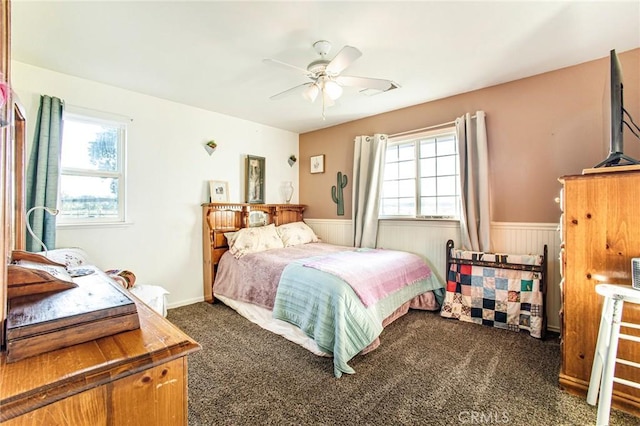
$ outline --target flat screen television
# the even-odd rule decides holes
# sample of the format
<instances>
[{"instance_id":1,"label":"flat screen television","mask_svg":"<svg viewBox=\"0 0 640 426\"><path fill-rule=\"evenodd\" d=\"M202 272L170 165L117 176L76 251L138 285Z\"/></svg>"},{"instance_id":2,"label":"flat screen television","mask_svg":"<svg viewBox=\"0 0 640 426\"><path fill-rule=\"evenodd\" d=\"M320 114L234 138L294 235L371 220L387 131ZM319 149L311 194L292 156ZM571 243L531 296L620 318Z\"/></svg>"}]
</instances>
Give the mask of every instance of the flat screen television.
<instances>
[{"instance_id":1,"label":"flat screen television","mask_svg":"<svg viewBox=\"0 0 640 426\"><path fill-rule=\"evenodd\" d=\"M626 113L623 101L623 88L622 69L615 50L610 50L610 74L611 120L610 124L611 128L610 151L609 156L594 167L604 167L640 164L640 162L628 156L623 153L623 133L625 122L624 114Z\"/></svg>"}]
</instances>

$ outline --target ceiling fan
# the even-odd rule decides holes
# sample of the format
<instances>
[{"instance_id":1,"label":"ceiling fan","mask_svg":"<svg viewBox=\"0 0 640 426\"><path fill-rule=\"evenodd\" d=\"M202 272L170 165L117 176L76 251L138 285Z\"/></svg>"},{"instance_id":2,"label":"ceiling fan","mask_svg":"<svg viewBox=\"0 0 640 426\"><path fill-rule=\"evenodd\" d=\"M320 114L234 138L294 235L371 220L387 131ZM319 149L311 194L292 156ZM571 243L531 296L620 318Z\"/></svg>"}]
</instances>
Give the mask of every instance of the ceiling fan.
<instances>
[{"instance_id":1,"label":"ceiling fan","mask_svg":"<svg viewBox=\"0 0 640 426\"><path fill-rule=\"evenodd\" d=\"M309 63L306 69L274 59L265 59L264 61L300 71L306 75L311 81L286 90L270 97L274 100L282 98L292 94L301 92L304 97L313 103L320 94L323 104L323 119L324 117L324 107L333 105L335 100L341 96L343 91L342 86L356 87L361 89L382 92L398 88L398 84L390 80L341 75L341 72L362 55L360 50L352 46L345 45L332 60L326 59L331 47L331 43L325 40L314 42L313 47L321 57Z\"/></svg>"}]
</instances>

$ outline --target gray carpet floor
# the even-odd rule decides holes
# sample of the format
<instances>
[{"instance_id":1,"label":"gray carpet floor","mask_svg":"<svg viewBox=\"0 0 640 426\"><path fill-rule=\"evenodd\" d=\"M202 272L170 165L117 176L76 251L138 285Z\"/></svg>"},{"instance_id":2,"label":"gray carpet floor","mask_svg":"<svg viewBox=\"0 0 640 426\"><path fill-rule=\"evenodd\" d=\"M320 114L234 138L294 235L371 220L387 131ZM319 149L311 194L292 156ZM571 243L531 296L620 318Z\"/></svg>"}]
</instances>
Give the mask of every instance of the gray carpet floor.
<instances>
[{"instance_id":1,"label":"gray carpet floor","mask_svg":"<svg viewBox=\"0 0 640 426\"><path fill-rule=\"evenodd\" d=\"M386 328L381 335L381 346L370 354L356 356L350 363L357 374L334 378L332 359L319 357L279 336L258 327L222 304L198 303L169 310L168 319L201 344L203 349L189 357L189 425L457 425L498 424L521 425L595 425L596 408L588 405L583 399L559 390L560 349L558 339L553 337L541 341L528 335L444 319L435 313L412 311ZM640 425L640 419L612 409L611 425Z\"/></svg>"}]
</instances>

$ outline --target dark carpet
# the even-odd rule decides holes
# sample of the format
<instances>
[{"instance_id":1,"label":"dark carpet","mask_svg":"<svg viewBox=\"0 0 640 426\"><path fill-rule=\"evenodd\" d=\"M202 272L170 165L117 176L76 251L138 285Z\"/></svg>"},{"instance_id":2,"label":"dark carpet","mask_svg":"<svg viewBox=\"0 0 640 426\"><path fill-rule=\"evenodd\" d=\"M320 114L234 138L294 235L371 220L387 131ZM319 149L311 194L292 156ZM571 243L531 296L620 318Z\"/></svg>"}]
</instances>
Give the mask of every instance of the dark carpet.
<instances>
[{"instance_id":1,"label":"dark carpet","mask_svg":"<svg viewBox=\"0 0 640 426\"><path fill-rule=\"evenodd\" d=\"M517 333L445 319L434 313L413 311L390 325L382 333L380 347L371 353L355 357L350 363L357 374L334 378L332 359L319 357L279 336L262 329L222 304L199 303L169 310L168 319L201 344L204 349L189 357L189 425L468 425L491 424L528 425L595 425L596 408L588 405L583 398L567 394L559 389L560 348L558 339L553 337L543 341L531 337L525 333ZM639 425L640 419L612 409L611 425Z\"/></svg>"}]
</instances>

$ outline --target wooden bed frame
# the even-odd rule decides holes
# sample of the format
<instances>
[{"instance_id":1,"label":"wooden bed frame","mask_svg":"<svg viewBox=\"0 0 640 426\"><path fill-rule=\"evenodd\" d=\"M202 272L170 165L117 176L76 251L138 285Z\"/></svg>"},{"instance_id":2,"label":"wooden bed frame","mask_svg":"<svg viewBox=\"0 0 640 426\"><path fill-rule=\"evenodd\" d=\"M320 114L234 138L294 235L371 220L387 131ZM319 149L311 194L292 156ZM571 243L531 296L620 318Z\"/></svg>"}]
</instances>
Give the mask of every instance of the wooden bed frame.
<instances>
[{"instance_id":1,"label":"wooden bed frame","mask_svg":"<svg viewBox=\"0 0 640 426\"><path fill-rule=\"evenodd\" d=\"M205 302L214 303L213 289L217 268L220 258L229 248L224 233L236 231L242 228L273 224L277 226L288 223L303 221L303 212L306 206L297 204L259 204L237 203L204 203L202 207L203 263L203 288Z\"/></svg>"}]
</instances>

